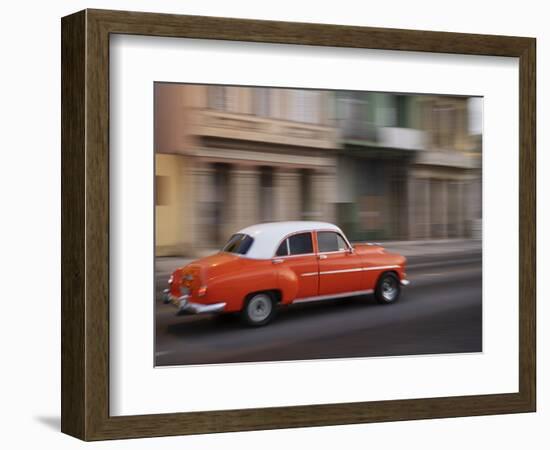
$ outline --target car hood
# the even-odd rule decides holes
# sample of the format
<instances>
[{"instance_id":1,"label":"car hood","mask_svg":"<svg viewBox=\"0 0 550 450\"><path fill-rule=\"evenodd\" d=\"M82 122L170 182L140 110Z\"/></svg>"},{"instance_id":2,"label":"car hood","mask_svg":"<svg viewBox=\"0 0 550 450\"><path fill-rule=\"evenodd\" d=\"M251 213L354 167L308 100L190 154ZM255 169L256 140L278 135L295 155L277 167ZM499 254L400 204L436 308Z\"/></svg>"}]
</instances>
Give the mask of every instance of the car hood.
<instances>
[{"instance_id":1,"label":"car hood","mask_svg":"<svg viewBox=\"0 0 550 450\"><path fill-rule=\"evenodd\" d=\"M359 243L361 244L354 244L353 246L356 253L361 255L364 254L369 254L384 253L385 251L384 247L380 245L364 243Z\"/></svg>"}]
</instances>

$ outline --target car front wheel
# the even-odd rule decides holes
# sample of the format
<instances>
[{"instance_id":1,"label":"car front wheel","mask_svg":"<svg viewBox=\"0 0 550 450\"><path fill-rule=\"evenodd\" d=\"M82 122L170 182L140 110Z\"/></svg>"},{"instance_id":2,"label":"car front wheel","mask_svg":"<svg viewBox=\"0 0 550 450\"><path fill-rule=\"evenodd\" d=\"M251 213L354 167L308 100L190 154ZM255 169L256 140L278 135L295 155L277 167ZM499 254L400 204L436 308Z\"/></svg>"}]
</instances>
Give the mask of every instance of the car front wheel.
<instances>
[{"instance_id":1,"label":"car front wheel","mask_svg":"<svg viewBox=\"0 0 550 450\"><path fill-rule=\"evenodd\" d=\"M249 296L245 304L245 306L242 312L242 318L247 325L254 326L260 326L265 325L271 321L275 313L276 308L273 296L267 292L263 292Z\"/></svg>"},{"instance_id":2,"label":"car front wheel","mask_svg":"<svg viewBox=\"0 0 550 450\"><path fill-rule=\"evenodd\" d=\"M393 303L397 301L400 295L400 283L398 277L393 273L384 273L380 278L377 284L375 291L375 296L377 301L382 304L386 304Z\"/></svg>"}]
</instances>

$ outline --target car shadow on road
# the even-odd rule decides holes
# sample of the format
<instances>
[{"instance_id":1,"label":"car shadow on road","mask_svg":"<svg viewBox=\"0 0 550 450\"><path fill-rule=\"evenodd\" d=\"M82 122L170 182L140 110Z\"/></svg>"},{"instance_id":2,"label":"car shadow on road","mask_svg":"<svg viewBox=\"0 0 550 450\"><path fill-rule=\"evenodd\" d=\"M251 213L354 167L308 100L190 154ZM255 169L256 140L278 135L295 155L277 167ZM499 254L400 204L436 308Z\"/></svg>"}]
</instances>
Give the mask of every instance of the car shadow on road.
<instances>
[{"instance_id":1,"label":"car shadow on road","mask_svg":"<svg viewBox=\"0 0 550 450\"><path fill-rule=\"evenodd\" d=\"M303 320L313 321L325 315L340 312L344 314L354 309L359 311L365 308L384 306L378 304L372 295L345 298L306 303L280 307L272 323L264 327L255 328L246 326L241 320L238 313L209 316L194 316L182 317L180 322L168 324L165 331L174 336L182 337L207 335L229 333L246 329L250 330L273 329Z\"/></svg>"}]
</instances>

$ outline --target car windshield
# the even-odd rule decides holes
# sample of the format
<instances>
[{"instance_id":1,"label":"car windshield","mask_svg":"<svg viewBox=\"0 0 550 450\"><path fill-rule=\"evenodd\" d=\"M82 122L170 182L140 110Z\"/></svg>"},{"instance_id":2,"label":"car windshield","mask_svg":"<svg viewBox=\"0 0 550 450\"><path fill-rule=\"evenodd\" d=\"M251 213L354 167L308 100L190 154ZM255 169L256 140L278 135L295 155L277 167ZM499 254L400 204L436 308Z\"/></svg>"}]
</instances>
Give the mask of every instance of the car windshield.
<instances>
[{"instance_id":1,"label":"car windshield","mask_svg":"<svg viewBox=\"0 0 550 450\"><path fill-rule=\"evenodd\" d=\"M239 254L244 255L248 252L253 242L253 238L245 234L240 233L232 236L223 248L222 251L226 252Z\"/></svg>"}]
</instances>

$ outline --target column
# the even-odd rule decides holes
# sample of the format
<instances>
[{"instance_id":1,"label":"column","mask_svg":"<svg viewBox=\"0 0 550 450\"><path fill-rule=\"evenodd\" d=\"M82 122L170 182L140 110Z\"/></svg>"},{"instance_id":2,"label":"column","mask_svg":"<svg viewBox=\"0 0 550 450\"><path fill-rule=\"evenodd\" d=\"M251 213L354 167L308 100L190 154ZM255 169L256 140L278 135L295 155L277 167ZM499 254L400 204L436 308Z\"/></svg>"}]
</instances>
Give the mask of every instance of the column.
<instances>
[{"instance_id":1,"label":"column","mask_svg":"<svg viewBox=\"0 0 550 450\"><path fill-rule=\"evenodd\" d=\"M311 180L311 187L312 209L313 214L310 220L316 220L334 223L335 221L335 205L336 183L336 175L334 171L326 169L328 170L316 170L312 173Z\"/></svg>"},{"instance_id":2,"label":"column","mask_svg":"<svg viewBox=\"0 0 550 450\"><path fill-rule=\"evenodd\" d=\"M229 183L230 187L228 207L229 209L229 223L226 231L227 237L241 229L259 222L259 206L260 176L259 172L255 166L237 165L232 167L229 176L230 178Z\"/></svg>"},{"instance_id":3,"label":"column","mask_svg":"<svg viewBox=\"0 0 550 450\"><path fill-rule=\"evenodd\" d=\"M289 168L276 168L274 175L274 198L275 208L274 217L276 221L293 220L300 220L301 216L301 196L300 173L298 170Z\"/></svg>"}]
</instances>

